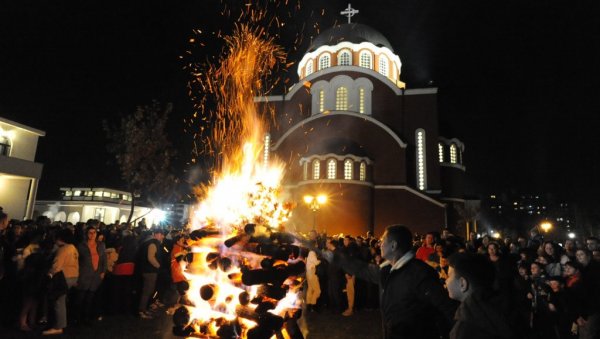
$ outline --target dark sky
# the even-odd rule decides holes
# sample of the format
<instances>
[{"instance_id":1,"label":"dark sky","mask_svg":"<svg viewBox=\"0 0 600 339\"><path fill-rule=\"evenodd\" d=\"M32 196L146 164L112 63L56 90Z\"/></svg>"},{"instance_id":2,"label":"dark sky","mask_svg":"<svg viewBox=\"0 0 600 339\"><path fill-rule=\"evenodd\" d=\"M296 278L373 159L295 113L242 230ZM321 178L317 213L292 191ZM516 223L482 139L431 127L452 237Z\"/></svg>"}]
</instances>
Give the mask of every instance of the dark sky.
<instances>
[{"instance_id":1,"label":"dark sky","mask_svg":"<svg viewBox=\"0 0 600 339\"><path fill-rule=\"evenodd\" d=\"M401 79L411 88L426 86L431 80L439 89L439 116L444 137L462 139L466 143L465 160L469 177L468 190L475 194L496 190L543 193L552 192L571 200L599 199L600 147L600 95L597 83L600 39L598 1L512 1L354 0L351 5L361 11L352 21L369 25L383 33L390 41L403 63ZM189 76L179 56L186 55L193 29L203 29L204 48L193 47L193 59L201 61L218 51L219 40L211 39L211 32L230 29L234 20L220 14L221 2L216 0L174 1L46 1L17 0L0 2L0 115L45 131L48 135L40 140L37 157L45 166L38 198L55 197L59 186L119 186L119 173L109 162L102 125L104 119L114 122L122 115L132 112L135 106L156 99L174 104L170 129L171 137L180 151L179 161L182 165L189 159L192 137L183 132L183 119L194 113L186 87ZM347 2L308 0L291 17L281 16L286 23L279 41L290 53L291 61L298 61L315 33L315 22L322 30L346 19L336 14L347 6ZM295 49L293 42L300 31L305 38ZM294 79L295 68L287 74Z\"/></svg>"}]
</instances>

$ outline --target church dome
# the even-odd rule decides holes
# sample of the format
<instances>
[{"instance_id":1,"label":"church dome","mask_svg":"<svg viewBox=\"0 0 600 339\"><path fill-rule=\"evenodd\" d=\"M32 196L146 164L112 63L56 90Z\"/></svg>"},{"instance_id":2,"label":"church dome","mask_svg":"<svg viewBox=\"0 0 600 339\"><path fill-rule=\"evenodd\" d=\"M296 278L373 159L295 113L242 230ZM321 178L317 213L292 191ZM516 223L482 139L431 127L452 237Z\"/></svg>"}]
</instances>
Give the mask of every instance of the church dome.
<instances>
[{"instance_id":1,"label":"church dome","mask_svg":"<svg viewBox=\"0 0 600 339\"><path fill-rule=\"evenodd\" d=\"M386 47L393 52L392 46L385 36L376 30L366 25L355 23L351 23L334 26L324 31L315 38L307 52L312 52L322 46L332 46L344 41L358 44L364 42L369 42L379 47Z\"/></svg>"}]
</instances>

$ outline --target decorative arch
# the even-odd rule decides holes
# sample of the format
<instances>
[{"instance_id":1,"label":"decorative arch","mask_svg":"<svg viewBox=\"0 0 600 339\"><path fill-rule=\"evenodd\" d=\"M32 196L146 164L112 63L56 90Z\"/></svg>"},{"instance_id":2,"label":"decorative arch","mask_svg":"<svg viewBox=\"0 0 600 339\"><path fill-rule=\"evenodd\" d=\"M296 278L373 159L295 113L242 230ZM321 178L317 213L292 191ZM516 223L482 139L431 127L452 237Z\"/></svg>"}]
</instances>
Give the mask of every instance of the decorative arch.
<instances>
[{"instance_id":1,"label":"decorative arch","mask_svg":"<svg viewBox=\"0 0 600 339\"><path fill-rule=\"evenodd\" d=\"M66 213L62 211L56 214L54 218L54 221L66 222L67 218Z\"/></svg>"},{"instance_id":2,"label":"decorative arch","mask_svg":"<svg viewBox=\"0 0 600 339\"><path fill-rule=\"evenodd\" d=\"M322 113L329 108L333 106L327 102L332 98L329 82L322 80L312 85L310 89L312 101L312 105L311 112L312 115Z\"/></svg>"},{"instance_id":3,"label":"decorative arch","mask_svg":"<svg viewBox=\"0 0 600 339\"><path fill-rule=\"evenodd\" d=\"M378 72L384 76L389 77L389 65L387 57L384 55L380 55L379 58Z\"/></svg>"},{"instance_id":4,"label":"decorative arch","mask_svg":"<svg viewBox=\"0 0 600 339\"><path fill-rule=\"evenodd\" d=\"M306 64L305 69L305 77L313 73L314 72L313 65L313 60L311 59L309 59Z\"/></svg>"},{"instance_id":5,"label":"decorative arch","mask_svg":"<svg viewBox=\"0 0 600 339\"><path fill-rule=\"evenodd\" d=\"M80 216L79 212L70 212L67 218L67 222L69 222L75 224L79 222L80 220Z\"/></svg>"},{"instance_id":6,"label":"decorative arch","mask_svg":"<svg viewBox=\"0 0 600 339\"><path fill-rule=\"evenodd\" d=\"M315 120L325 118L329 118L333 116L348 116L357 118L377 126L387 133L402 149L406 148L407 144L401 140L399 136L393 131L388 127L379 121L369 116L362 114L357 113L340 111L335 111L337 112L332 112L326 115L314 115L299 122L287 130L279 139L273 148L273 151L276 151L287 138L297 130L302 128L306 124Z\"/></svg>"}]
</instances>

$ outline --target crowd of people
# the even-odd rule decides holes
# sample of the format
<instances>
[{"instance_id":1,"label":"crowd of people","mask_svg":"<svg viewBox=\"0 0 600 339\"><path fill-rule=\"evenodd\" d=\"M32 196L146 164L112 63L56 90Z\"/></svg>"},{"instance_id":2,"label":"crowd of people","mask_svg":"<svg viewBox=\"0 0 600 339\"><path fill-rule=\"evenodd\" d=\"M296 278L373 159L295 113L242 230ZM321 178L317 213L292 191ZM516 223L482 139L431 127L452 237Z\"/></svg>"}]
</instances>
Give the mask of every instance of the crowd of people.
<instances>
[{"instance_id":1,"label":"crowd of people","mask_svg":"<svg viewBox=\"0 0 600 339\"><path fill-rule=\"evenodd\" d=\"M357 311L381 309L385 338L475 338L483 333L491 338L597 338L600 334L600 246L597 238L589 237L582 243L570 238L561 243L545 240L535 228L528 237L500 239L473 233L465 240L444 230L416 236L403 227L390 227L380 240L370 233L354 236L344 235L332 236L314 231L302 236L305 249L296 253L306 264L305 304L307 312L330 312L351 318ZM188 286L179 261L186 260L189 235L185 230L116 224L107 225L95 219L76 224L57 222L41 217L34 221L15 221L0 210L0 328L16 326L23 331L42 330L45 335L62 334L67 326L91 326L111 314L134 314L143 319L151 319L166 306L189 303L185 296Z\"/></svg>"},{"instance_id":2,"label":"crowd of people","mask_svg":"<svg viewBox=\"0 0 600 339\"><path fill-rule=\"evenodd\" d=\"M84 223L52 222L46 217L25 221L11 220L0 210L0 329L15 326L25 332L41 330L44 335L62 334L67 326L92 326L109 314L134 314L144 319L152 319L156 312L164 308L164 300L178 300L177 281L172 273L171 254L179 252L177 247L182 247L185 237L180 230L173 230L172 227L149 229L142 223L134 228L124 224L105 224L97 220L89 220ZM163 299L156 298L158 290Z\"/></svg>"},{"instance_id":3,"label":"crowd of people","mask_svg":"<svg viewBox=\"0 0 600 339\"><path fill-rule=\"evenodd\" d=\"M468 330L452 338L477 338L476 332L489 338L600 338L600 246L597 238L589 237L582 243L570 238L561 243L545 240L535 227L527 237L500 239L471 233L468 240L452 235L448 230L432 232L413 238L410 248L401 252L402 263L392 266L392 271L406 262L417 261L426 263L452 299L461 301L461 286L455 278L457 270L451 261L468 263L459 267L464 273L470 265L473 272L462 274L468 276L480 275L470 285L480 286L487 279L490 283L486 293L495 313L493 317L483 309L469 313L470 322L487 328L488 332ZM377 302L388 303L387 297L380 298L391 285L381 279L385 265L394 261L394 257L385 256L384 239L376 239L369 233L365 236L345 236L329 237L312 231L310 235L314 257L309 253L307 264L307 278L314 274L316 278L308 278L307 301L310 310L326 308L350 317L358 309L369 309L377 306ZM423 283L411 281L409 276L394 286L417 295L417 299L434 306L426 319L430 326L438 318L447 320L431 338L446 337L450 324L459 320L461 312L449 311L448 297L435 297L437 288L431 287L420 300L412 286ZM397 311L399 318L412 319L407 326L415 329L420 320ZM411 310L410 302L399 301L401 306ZM315 291L322 291L321 298L315 298ZM398 293L391 297L400 300L402 294ZM414 338L429 337L422 332ZM492 271L489 275L481 274L488 268ZM398 330L406 337L413 337L402 330ZM494 317L503 320L501 327L499 321L493 322ZM382 309L384 318L389 310ZM378 284L381 294L377 295ZM319 265L309 264L310 260ZM452 283L455 288L452 296Z\"/></svg>"}]
</instances>

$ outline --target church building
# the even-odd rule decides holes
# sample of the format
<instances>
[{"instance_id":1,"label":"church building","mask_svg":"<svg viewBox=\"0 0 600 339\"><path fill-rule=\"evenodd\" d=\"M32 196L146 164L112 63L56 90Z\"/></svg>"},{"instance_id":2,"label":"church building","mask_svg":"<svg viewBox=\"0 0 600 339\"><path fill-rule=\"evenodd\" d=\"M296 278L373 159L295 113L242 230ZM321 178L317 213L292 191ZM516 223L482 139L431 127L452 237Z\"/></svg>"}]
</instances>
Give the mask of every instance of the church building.
<instances>
[{"instance_id":1,"label":"church building","mask_svg":"<svg viewBox=\"0 0 600 339\"><path fill-rule=\"evenodd\" d=\"M364 235L370 229L378 237L389 224L404 224L416 232L438 231L445 227L454 228L456 209L452 206L464 204L463 185L465 170L463 163L464 144L460 140L439 135L437 100L437 88L413 88L401 81L401 59L384 35L369 26L351 22L332 27L318 35L297 65L298 81L285 94L254 98L263 109L274 109L276 121L270 128L266 143L269 152L287 164L284 186L297 205L288 227L305 232L314 228L319 232L326 230L328 234ZM353 8L342 13L352 17Z\"/></svg>"}]
</instances>

